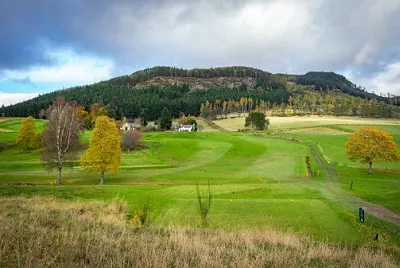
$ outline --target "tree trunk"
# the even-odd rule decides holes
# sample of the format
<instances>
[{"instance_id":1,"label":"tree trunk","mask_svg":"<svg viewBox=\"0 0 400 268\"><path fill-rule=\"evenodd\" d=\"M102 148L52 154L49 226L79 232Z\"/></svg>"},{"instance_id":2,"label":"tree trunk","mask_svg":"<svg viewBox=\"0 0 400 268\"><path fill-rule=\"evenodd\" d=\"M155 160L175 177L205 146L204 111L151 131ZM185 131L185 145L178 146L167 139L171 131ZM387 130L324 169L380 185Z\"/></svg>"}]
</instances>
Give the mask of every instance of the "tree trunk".
<instances>
[{"instance_id":1,"label":"tree trunk","mask_svg":"<svg viewBox=\"0 0 400 268\"><path fill-rule=\"evenodd\" d=\"M372 172L372 162L369 163L369 168L368 173L371 174Z\"/></svg>"},{"instance_id":2,"label":"tree trunk","mask_svg":"<svg viewBox=\"0 0 400 268\"><path fill-rule=\"evenodd\" d=\"M102 171L100 181L100 185L103 185L104 183L104 171Z\"/></svg>"},{"instance_id":3,"label":"tree trunk","mask_svg":"<svg viewBox=\"0 0 400 268\"><path fill-rule=\"evenodd\" d=\"M60 164L57 170L58 170L57 184L61 184L61 175L62 167Z\"/></svg>"},{"instance_id":4,"label":"tree trunk","mask_svg":"<svg viewBox=\"0 0 400 268\"><path fill-rule=\"evenodd\" d=\"M62 156L59 155L58 160L58 167L57 169L58 171L57 184L61 184L61 174L63 161Z\"/></svg>"}]
</instances>

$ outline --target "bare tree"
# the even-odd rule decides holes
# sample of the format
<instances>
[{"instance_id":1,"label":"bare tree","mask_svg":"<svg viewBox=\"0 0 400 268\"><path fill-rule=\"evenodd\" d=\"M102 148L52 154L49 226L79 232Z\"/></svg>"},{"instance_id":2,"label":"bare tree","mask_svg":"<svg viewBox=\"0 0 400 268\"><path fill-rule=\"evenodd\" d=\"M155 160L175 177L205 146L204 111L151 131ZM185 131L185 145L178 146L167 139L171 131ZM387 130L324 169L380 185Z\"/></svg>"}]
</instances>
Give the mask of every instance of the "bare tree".
<instances>
[{"instance_id":1,"label":"bare tree","mask_svg":"<svg viewBox=\"0 0 400 268\"><path fill-rule=\"evenodd\" d=\"M129 153L130 150L143 145L142 136L140 131L134 130L132 131L128 131L123 134L121 140L121 146L123 149L127 149Z\"/></svg>"},{"instance_id":2,"label":"bare tree","mask_svg":"<svg viewBox=\"0 0 400 268\"><path fill-rule=\"evenodd\" d=\"M63 97L58 97L46 111L46 115L48 119L47 129L42 134L42 144L41 161L50 169L56 168L58 172L57 184L61 184L61 175L63 164L72 164L74 160L78 158L76 154L81 147L79 136L84 129L81 117L77 111L77 104L74 102L66 102Z\"/></svg>"}]
</instances>

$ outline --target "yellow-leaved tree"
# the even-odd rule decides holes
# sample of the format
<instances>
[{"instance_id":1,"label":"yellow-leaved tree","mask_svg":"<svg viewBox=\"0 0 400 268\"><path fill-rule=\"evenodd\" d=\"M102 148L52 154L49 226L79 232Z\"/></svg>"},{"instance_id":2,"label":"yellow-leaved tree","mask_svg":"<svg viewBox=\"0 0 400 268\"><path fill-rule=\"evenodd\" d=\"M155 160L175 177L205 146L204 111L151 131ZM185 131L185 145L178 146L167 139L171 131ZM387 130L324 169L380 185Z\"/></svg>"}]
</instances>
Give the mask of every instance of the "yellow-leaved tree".
<instances>
[{"instance_id":1,"label":"yellow-leaved tree","mask_svg":"<svg viewBox=\"0 0 400 268\"><path fill-rule=\"evenodd\" d=\"M36 127L33 121L33 117L29 116L22 121L22 125L20 129L19 128L19 133L16 140L17 144L21 144L23 145L25 150L29 148L34 148L39 146L40 141L38 136L36 132Z\"/></svg>"},{"instance_id":2,"label":"yellow-leaved tree","mask_svg":"<svg viewBox=\"0 0 400 268\"><path fill-rule=\"evenodd\" d=\"M358 131L354 133L350 136L345 144L347 148L346 154L351 161L356 161L369 164L369 173L372 173L372 164L376 162L393 161L398 161L400 158L397 152L397 145L392 139L392 138L388 132L375 127L360 127Z\"/></svg>"},{"instance_id":3,"label":"yellow-leaved tree","mask_svg":"<svg viewBox=\"0 0 400 268\"><path fill-rule=\"evenodd\" d=\"M86 169L90 171L100 173L101 175L100 184L104 184L104 172L116 173L119 171L121 160L121 156L120 137L115 122L111 121L106 115L97 117L90 141L89 147L81 158L81 165Z\"/></svg>"}]
</instances>

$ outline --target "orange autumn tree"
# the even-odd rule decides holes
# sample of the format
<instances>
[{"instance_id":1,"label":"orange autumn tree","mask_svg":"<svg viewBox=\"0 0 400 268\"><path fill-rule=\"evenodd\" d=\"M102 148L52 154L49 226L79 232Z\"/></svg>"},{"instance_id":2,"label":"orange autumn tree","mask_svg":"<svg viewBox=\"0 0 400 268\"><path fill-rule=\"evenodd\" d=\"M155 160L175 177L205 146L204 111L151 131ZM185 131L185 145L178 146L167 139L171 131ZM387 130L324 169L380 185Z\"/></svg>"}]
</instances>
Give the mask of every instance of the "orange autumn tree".
<instances>
[{"instance_id":1,"label":"orange autumn tree","mask_svg":"<svg viewBox=\"0 0 400 268\"><path fill-rule=\"evenodd\" d=\"M376 162L397 161L400 159L399 155L397 153L397 145L392 139L392 138L388 132L374 127L360 127L359 130L351 135L345 145L347 149L346 153L351 161L355 161L369 164L369 173L372 173L372 164Z\"/></svg>"}]
</instances>

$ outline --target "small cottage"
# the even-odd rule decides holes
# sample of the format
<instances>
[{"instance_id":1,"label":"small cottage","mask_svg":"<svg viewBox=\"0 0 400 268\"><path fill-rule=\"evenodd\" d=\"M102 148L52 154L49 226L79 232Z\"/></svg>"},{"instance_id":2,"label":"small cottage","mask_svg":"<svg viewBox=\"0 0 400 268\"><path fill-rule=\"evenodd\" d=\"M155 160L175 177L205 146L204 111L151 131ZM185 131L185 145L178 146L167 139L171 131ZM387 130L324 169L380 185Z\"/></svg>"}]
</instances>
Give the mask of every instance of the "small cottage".
<instances>
[{"instance_id":1,"label":"small cottage","mask_svg":"<svg viewBox=\"0 0 400 268\"><path fill-rule=\"evenodd\" d=\"M180 132L192 132L193 130L193 125L181 125L181 127L177 130Z\"/></svg>"},{"instance_id":2,"label":"small cottage","mask_svg":"<svg viewBox=\"0 0 400 268\"><path fill-rule=\"evenodd\" d=\"M136 124L125 122L127 123L124 123L120 129L125 131L138 130L139 130L141 126L139 125L134 125Z\"/></svg>"}]
</instances>

